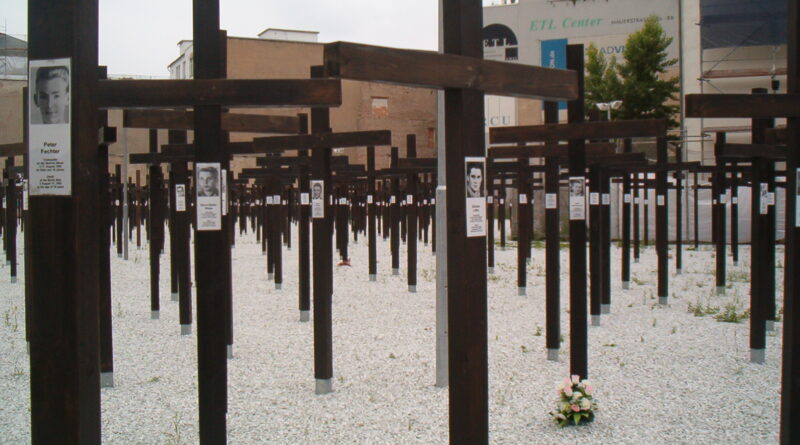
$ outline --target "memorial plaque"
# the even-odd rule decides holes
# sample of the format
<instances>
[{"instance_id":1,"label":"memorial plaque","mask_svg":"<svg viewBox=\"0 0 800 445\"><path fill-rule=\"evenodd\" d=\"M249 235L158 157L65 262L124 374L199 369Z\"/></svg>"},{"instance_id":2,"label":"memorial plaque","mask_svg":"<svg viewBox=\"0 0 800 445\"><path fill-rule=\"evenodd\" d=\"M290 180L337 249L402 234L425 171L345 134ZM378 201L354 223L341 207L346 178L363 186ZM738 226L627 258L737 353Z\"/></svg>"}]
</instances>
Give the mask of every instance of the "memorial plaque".
<instances>
[{"instance_id":1,"label":"memorial plaque","mask_svg":"<svg viewBox=\"0 0 800 445\"><path fill-rule=\"evenodd\" d=\"M586 205L585 198L585 177L580 176L569 177L569 194L570 192L569 208L570 220L585 220Z\"/></svg>"},{"instance_id":2,"label":"memorial plaque","mask_svg":"<svg viewBox=\"0 0 800 445\"><path fill-rule=\"evenodd\" d=\"M324 218L324 181L320 180L311 180L310 183L311 194L312 218L316 219L320 219Z\"/></svg>"},{"instance_id":3,"label":"memorial plaque","mask_svg":"<svg viewBox=\"0 0 800 445\"><path fill-rule=\"evenodd\" d=\"M466 211L467 237L477 237L486 236L486 209L484 171L485 173L485 158L481 157L465 157L466 202L465 207Z\"/></svg>"},{"instance_id":4,"label":"memorial plaque","mask_svg":"<svg viewBox=\"0 0 800 445\"><path fill-rule=\"evenodd\" d=\"M196 163L196 199L197 231L216 231L222 229L221 222L222 212L220 186L220 163Z\"/></svg>"}]
</instances>

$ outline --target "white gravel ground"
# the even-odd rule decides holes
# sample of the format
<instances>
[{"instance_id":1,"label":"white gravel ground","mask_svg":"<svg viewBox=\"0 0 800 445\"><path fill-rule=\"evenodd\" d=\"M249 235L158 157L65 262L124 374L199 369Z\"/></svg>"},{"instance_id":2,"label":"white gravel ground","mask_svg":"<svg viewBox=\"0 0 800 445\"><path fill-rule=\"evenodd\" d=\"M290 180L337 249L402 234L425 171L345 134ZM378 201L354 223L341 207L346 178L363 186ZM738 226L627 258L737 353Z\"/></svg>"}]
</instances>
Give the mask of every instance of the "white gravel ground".
<instances>
[{"instance_id":1,"label":"white gravel ground","mask_svg":"<svg viewBox=\"0 0 800 445\"><path fill-rule=\"evenodd\" d=\"M671 275L669 306L656 305L656 257L653 247L644 250L641 263L633 264L632 290L622 291L619 279L619 248L612 251L612 314L603 316L601 327L589 327L589 372L601 409L592 425L560 429L550 419L548 412L555 407L555 385L568 374L568 251L562 250L562 331L565 337L559 363L545 360L543 249L534 250L527 298L516 295L516 249L497 250L497 266L489 281L490 442L498 444L759 444L778 443L782 323L767 337L766 365L749 364L748 321L736 324L716 321L711 315L697 317L687 311L688 303L716 307L738 302L740 308L749 306L749 248L742 247L740 266L733 267L729 257L731 284L725 297L715 297L713 250L685 251L684 275ZM351 245L352 267L336 267L333 314L334 392L323 396L314 395L312 323L299 323L297 295L297 248L284 253L285 282L282 291L266 280L266 262L252 233L238 240L234 253L235 358L229 361L228 435L230 444L440 444L448 441L448 390L435 387L435 257L420 243L418 293L407 293L404 255L401 260L401 276L391 276L388 242L379 241L379 275L377 283L368 282L366 242ZM143 246L124 261L112 253L115 388L102 389L103 439L107 444L197 444L196 336L180 336L177 303L170 301L168 259L162 257L161 320L150 320L147 249ZM9 284L7 265L0 267L0 293L0 444L30 443L29 366L24 337L23 284ZM782 267L778 271L778 307L782 308ZM779 249L777 264L783 265L783 253Z\"/></svg>"}]
</instances>

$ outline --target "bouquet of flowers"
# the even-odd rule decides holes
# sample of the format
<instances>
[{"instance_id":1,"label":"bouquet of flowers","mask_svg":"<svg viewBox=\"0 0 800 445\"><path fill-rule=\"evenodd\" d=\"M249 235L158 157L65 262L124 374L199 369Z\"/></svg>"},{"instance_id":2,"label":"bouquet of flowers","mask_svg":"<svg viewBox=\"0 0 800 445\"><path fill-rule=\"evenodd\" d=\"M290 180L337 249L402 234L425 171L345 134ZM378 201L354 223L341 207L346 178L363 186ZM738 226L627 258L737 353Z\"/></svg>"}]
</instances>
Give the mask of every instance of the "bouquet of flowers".
<instances>
[{"instance_id":1,"label":"bouquet of flowers","mask_svg":"<svg viewBox=\"0 0 800 445\"><path fill-rule=\"evenodd\" d=\"M571 425L578 425L593 422L595 415L595 411L599 408L593 398L593 388L588 380L580 380L579 375L572 375L571 378L565 378L564 381L557 386L557 390L560 397L558 404L558 410L549 413L561 427Z\"/></svg>"}]
</instances>

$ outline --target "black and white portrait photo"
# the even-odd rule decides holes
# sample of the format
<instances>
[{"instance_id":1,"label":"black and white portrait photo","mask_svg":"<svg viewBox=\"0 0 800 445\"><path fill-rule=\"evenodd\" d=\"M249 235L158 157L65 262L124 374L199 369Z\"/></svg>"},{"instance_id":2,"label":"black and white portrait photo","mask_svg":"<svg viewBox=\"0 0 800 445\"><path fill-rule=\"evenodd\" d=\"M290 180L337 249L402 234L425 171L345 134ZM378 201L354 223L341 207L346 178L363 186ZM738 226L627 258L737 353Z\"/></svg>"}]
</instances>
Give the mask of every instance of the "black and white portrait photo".
<instances>
[{"instance_id":1,"label":"black and white portrait photo","mask_svg":"<svg viewBox=\"0 0 800 445\"><path fill-rule=\"evenodd\" d=\"M204 167L198 171L197 180L197 197L215 197L220 196L219 181L219 170L215 167Z\"/></svg>"},{"instance_id":2,"label":"black and white portrait photo","mask_svg":"<svg viewBox=\"0 0 800 445\"><path fill-rule=\"evenodd\" d=\"M31 116L31 124L68 124L70 113L70 72L67 66L59 65L57 66L44 66L32 69L33 88L31 88L31 102L36 110Z\"/></svg>"},{"instance_id":3,"label":"black and white portrait photo","mask_svg":"<svg viewBox=\"0 0 800 445\"><path fill-rule=\"evenodd\" d=\"M485 158L481 157L465 157L465 189L466 231L467 237L477 237L486 236L486 203L484 183L485 169Z\"/></svg>"},{"instance_id":4,"label":"black and white portrait photo","mask_svg":"<svg viewBox=\"0 0 800 445\"><path fill-rule=\"evenodd\" d=\"M484 163L480 162L466 162L466 197L483 197L484 195L483 187L484 179Z\"/></svg>"}]
</instances>

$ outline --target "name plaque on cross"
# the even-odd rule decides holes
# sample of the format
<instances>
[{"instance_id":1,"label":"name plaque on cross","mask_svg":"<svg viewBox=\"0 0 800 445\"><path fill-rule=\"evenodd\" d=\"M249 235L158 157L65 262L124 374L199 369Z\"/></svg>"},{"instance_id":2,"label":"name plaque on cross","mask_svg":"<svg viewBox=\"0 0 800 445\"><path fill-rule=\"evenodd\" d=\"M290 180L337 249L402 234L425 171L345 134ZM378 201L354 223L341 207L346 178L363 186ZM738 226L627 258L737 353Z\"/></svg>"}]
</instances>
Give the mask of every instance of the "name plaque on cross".
<instances>
[{"instance_id":1,"label":"name plaque on cross","mask_svg":"<svg viewBox=\"0 0 800 445\"><path fill-rule=\"evenodd\" d=\"M220 189L220 171L221 173L220 163L196 163L196 197L197 231L214 231L221 230L222 203Z\"/></svg>"},{"instance_id":2,"label":"name plaque on cross","mask_svg":"<svg viewBox=\"0 0 800 445\"><path fill-rule=\"evenodd\" d=\"M176 197L175 202L177 212L186 212L186 184L175 184L175 193Z\"/></svg>"}]
</instances>

